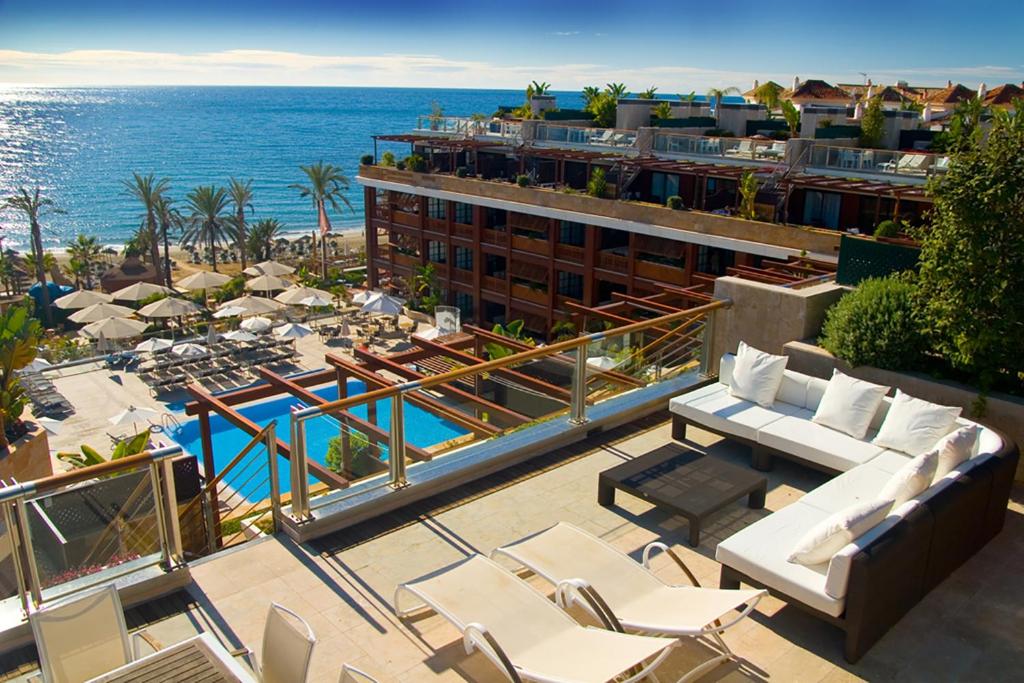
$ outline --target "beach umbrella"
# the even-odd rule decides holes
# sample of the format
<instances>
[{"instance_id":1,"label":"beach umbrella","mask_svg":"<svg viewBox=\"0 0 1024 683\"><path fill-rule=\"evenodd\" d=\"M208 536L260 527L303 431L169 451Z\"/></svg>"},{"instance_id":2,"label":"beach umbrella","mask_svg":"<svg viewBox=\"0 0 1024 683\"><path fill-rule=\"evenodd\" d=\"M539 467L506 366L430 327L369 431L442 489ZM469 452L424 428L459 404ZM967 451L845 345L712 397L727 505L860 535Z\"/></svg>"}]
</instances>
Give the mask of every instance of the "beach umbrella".
<instances>
[{"instance_id":1,"label":"beach umbrella","mask_svg":"<svg viewBox=\"0 0 1024 683\"><path fill-rule=\"evenodd\" d=\"M176 283L178 286L190 291L205 290L214 289L222 286L232 279L230 276L223 274L210 271L199 271L180 280Z\"/></svg>"},{"instance_id":2,"label":"beach umbrella","mask_svg":"<svg viewBox=\"0 0 1024 683\"><path fill-rule=\"evenodd\" d=\"M294 268L272 260L259 263L244 270L244 274L255 277L264 275L277 276L287 275L294 272Z\"/></svg>"},{"instance_id":3,"label":"beach umbrella","mask_svg":"<svg viewBox=\"0 0 1024 683\"><path fill-rule=\"evenodd\" d=\"M214 325L210 323L207 328L207 344L211 345L215 344L218 340L219 335Z\"/></svg>"},{"instance_id":4,"label":"beach umbrella","mask_svg":"<svg viewBox=\"0 0 1024 683\"><path fill-rule=\"evenodd\" d=\"M246 289L254 291L266 292L284 290L288 288L290 283L280 277L269 275L261 275L248 280L245 284Z\"/></svg>"},{"instance_id":5,"label":"beach umbrella","mask_svg":"<svg viewBox=\"0 0 1024 683\"><path fill-rule=\"evenodd\" d=\"M117 426L129 424L137 425L140 422L148 422L158 417L159 413L153 409L131 406L111 417L108 421L113 425Z\"/></svg>"},{"instance_id":6,"label":"beach umbrella","mask_svg":"<svg viewBox=\"0 0 1024 683\"><path fill-rule=\"evenodd\" d=\"M233 330L223 335L223 338L238 342L249 342L257 339L256 335L244 330Z\"/></svg>"},{"instance_id":7,"label":"beach umbrella","mask_svg":"<svg viewBox=\"0 0 1024 683\"><path fill-rule=\"evenodd\" d=\"M50 362L43 358L36 358L24 367L24 370L31 372L40 372L51 367L52 367Z\"/></svg>"},{"instance_id":8,"label":"beach umbrella","mask_svg":"<svg viewBox=\"0 0 1024 683\"><path fill-rule=\"evenodd\" d=\"M152 318L165 318L178 317L195 314L199 312L199 307L192 302L184 299L168 297L146 305L138 310L137 314L143 317Z\"/></svg>"},{"instance_id":9,"label":"beach umbrella","mask_svg":"<svg viewBox=\"0 0 1024 683\"><path fill-rule=\"evenodd\" d=\"M383 295L381 292L370 290L364 290L355 294L352 298L352 303L359 305L365 304L373 299Z\"/></svg>"},{"instance_id":10,"label":"beach umbrella","mask_svg":"<svg viewBox=\"0 0 1024 683\"><path fill-rule=\"evenodd\" d=\"M240 324L240 328L247 331L259 333L264 332L272 327L272 321L266 318L257 316L245 320Z\"/></svg>"},{"instance_id":11,"label":"beach umbrella","mask_svg":"<svg viewBox=\"0 0 1024 683\"><path fill-rule=\"evenodd\" d=\"M175 290L161 285L145 282L138 282L116 291L112 294L113 300L138 301L147 298L155 294L162 294L173 295L178 293Z\"/></svg>"},{"instance_id":12,"label":"beach umbrella","mask_svg":"<svg viewBox=\"0 0 1024 683\"><path fill-rule=\"evenodd\" d=\"M89 323L111 318L126 318L132 315L134 312L131 308L111 303L102 302L90 305L69 315L68 319L77 323Z\"/></svg>"},{"instance_id":13,"label":"beach umbrella","mask_svg":"<svg viewBox=\"0 0 1024 683\"><path fill-rule=\"evenodd\" d=\"M107 351L107 343L105 335L101 332L98 337L96 343L96 349L97 353L105 354Z\"/></svg>"},{"instance_id":14,"label":"beach umbrella","mask_svg":"<svg viewBox=\"0 0 1024 683\"><path fill-rule=\"evenodd\" d=\"M205 355L207 352L207 348L198 344L192 343L185 343L176 345L172 348L171 353L183 357L192 357Z\"/></svg>"},{"instance_id":15,"label":"beach umbrella","mask_svg":"<svg viewBox=\"0 0 1024 683\"><path fill-rule=\"evenodd\" d=\"M282 338L291 338L298 339L313 334L312 330L308 327L304 325L295 323L288 323L279 327L274 330L275 335Z\"/></svg>"},{"instance_id":16,"label":"beach umbrella","mask_svg":"<svg viewBox=\"0 0 1024 683\"><path fill-rule=\"evenodd\" d=\"M301 300L299 303L304 306L309 307L325 307L333 305L333 299L327 299L319 295L314 295Z\"/></svg>"},{"instance_id":17,"label":"beach umbrella","mask_svg":"<svg viewBox=\"0 0 1024 683\"><path fill-rule=\"evenodd\" d=\"M169 340L155 337L137 344L134 350L141 352L153 352L169 348L174 344Z\"/></svg>"},{"instance_id":18,"label":"beach umbrella","mask_svg":"<svg viewBox=\"0 0 1024 683\"><path fill-rule=\"evenodd\" d=\"M380 315L397 315L402 312L405 301L397 297L382 294L371 299L364 304L361 309L364 312Z\"/></svg>"},{"instance_id":19,"label":"beach umbrella","mask_svg":"<svg viewBox=\"0 0 1024 683\"><path fill-rule=\"evenodd\" d=\"M278 294L273 298L278 302L286 304L301 304L303 300L314 296L329 300L333 300L333 295L328 291L316 288L303 286L293 286Z\"/></svg>"},{"instance_id":20,"label":"beach umbrella","mask_svg":"<svg viewBox=\"0 0 1024 683\"><path fill-rule=\"evenodd\" d=\"M213 318L221 319L229 317L241 316L247 312L245 308L234 306L230 306L225 308L220 309L213 314Z\"/></svg>"},{"instance_id":21,"label":"beach umbrella","mask_svg":"<svg viewBox=\"0 0 1024 683\"><path fill-rule=\"evenodd\" d=\"M220 309L231 307L235 307L243 309L242 315L257 315L276 312L285 308L285 305L271 299L248 295L223 303Z\"/></svg>"},{"instance_id":22,"label":"beach umbrella","mask_svg":"<svg viewBox=\"0 0 1024 683\"><path fill-rule=\"evenodd\" d=\"M34 420L47 431L55 435L59 434L62 430L62 421L47 417L41 417Z\"/></svg>"},{"instance_id":23,"label":"beach umbrella","mask_svg":"<svg viewBox=\"0 0 1024 683\"><path fill-rule=\"evenodd\" d=\"M121 339L140 336L148 325L141 321L129 318L119 317L110 317L90 323L81 329L80 334L104 342L110 339Z\"/></svg>"},{"instance_id":24,"label":"beach umbrella","mask_svg":"<svg viewBox=\"0 0 1024 683\"><path fill-rule=\"evenodd\" d=\"M347 318L343 319L341 324L340 331L341 336L349 337L351 333L349 323Z\"/></svg>"},{"instance_id":25,"label":"beach umbrella","mask_svg":"<svg viewBox=\"0 0 1024 683\"><path fill-rule=\"evenodd\" d=\"M91 305L99 303L108 303L112 301L112 297L104 293L88 290L79 290L56 299L53 303L58 307L66 310L79 309L83 309Z\"/></svg>"}]
</instances>

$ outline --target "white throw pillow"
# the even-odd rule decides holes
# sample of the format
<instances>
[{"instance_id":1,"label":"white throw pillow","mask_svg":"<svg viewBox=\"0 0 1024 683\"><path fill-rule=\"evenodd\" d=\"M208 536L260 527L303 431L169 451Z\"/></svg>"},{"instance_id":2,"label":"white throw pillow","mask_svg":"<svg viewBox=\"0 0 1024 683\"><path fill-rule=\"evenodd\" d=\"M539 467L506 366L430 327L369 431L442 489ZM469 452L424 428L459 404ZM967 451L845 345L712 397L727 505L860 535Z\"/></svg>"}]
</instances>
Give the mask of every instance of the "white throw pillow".
<instances>
[{"instance_id":1,"label":"white throw pillow","mask_svg":"<svg viewBox=\"0 0 1024 683\"><path fill-rule=\"evenodd\" d=\"M731 377L729 390L733 396L754 402L764 407L771 407L779 390L789 357L768 354L740 341L735 359Z\"/></svg>"},{"instance_id":2,"label":"white throw pillow","mask_svg":"<svg viewBox=\"0 0 1024 683\"><path fill-rule=\"evenodd\" d=\"M897 389L882 425L872 443L882 447L899 451L912 455L920 454L934 447L936 441L951 431L962 410L960 407L943 406L912 397Z\"/></svg>"},{"instance_id":3,"label":"white throw pillow","mask_svg":"<svg viewBox=\"0 0 1024 683\"><path fill-rule=\"evenodd\" d=\"M791 563L811 566L827 562L846 545L884 520L892 505L892 501L875 500L856 503L831 515L809 529L797 543L787 560Z\"/></svg>"},{"instance_id":4,"label":"white throw pillow","mask_svg":"<svg viewBox=\"0 0 1024 683\"><path fill-rule=\"evenodd\" d=\"M879 494L879 500L890 501L893 508L898 507L909 500L920 494L930 487L933 481L938 463L939 452L936 448L913 458L892 475Z\"/></svg>"},{"instance_id":5,"label":"white throw pillow","mask_svg":"<svg viewBox=\"0 0 1024 683\"><path fill-rule=\"evenodd\" d=\"M858 439L863 439L877 410L889 388L856 379L834 370L833 375L826 388L812 421L822 425L845 433Z\"/></svg>"},{"instance_id":6,"label":"white throw pillow","mask_svg":"<svg viewBox=\"0 0 1024 683\"><path fill-rule=\"evenodd\" d=\"M957 429L939 440L935 447L938 452L938 463L933 482L937 481L942 478L952 470L962 463L968 460L974 453L980 431L977 425L971 424Z\"/></svg>"}]
</instances>

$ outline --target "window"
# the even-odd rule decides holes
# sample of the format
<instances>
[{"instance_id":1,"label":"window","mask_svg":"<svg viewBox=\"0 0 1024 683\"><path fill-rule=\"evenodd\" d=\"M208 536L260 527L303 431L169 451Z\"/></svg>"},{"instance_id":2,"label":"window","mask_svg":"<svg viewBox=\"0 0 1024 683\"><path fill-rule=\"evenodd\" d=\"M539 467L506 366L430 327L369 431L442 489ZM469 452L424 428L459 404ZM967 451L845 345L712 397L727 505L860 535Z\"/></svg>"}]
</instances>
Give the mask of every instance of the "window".
<instances>
[{"instance_id":1,"label":"window","mask_svg":"<svg viewBox=\"0 0 1024 683\"><path fill-rule=\"evenodd\" d=\"M460 311L460 318L464 321L472 319L474 312L474 300L473 295L465 292L457 291L454 298L454 304Z\"/></svg>"},{"instance_id":2,"label":"window","mask_svg":"<svg viewBox=\"0 0 1024 683\"><path fill-rule=\"evenodd\" d=\"M673 196L678 196L679 192L679 175L654 172L651 177L651 197L661 203L665 203L668 197Z\"/></svg>"},{"instance_id":3,"label":"window","mask_svg":"<svg viewBox=\"0 0 1024 683\"><path fill-rule=\"evenodd\" d=\"M506 278L506 261L505 257L491 254L485 254L485 274L491 277L502 278Z\"/></svg>"},{"instance_id":4,"label":"window","mask_svg":"<svg viewBox=\"0 0 1024 683\"><path fill-rule=\"evenodd\" d=\"M485 220L485 228L504 231L507 223L507 212L506 210L489 207L486 209Z\"/></svg>"},{"instance_id":5,"label":"window","mask_svg":"<svg viewBox=\"0 0 1024 683\"><path fill-rule=\"evenodd\" d=\"M698 272L720 276L725 274L727 269L735 264L735 252L729 250L701 245L698 247L696 267Z\"/></svg>"},{"instance_id":6,"label":"window","mask_svg":"<svg viewBox=\"0 0 1024 683\"><path fill-rule=\"evenodd\" d=\"M841 195L835 193L814 191L807 191L804 208L804 223L811 226L838 229L840 216Z\"/></svg>"},{"instance_id":7,"label":"window","mask_svg":"<svg viewBox=\"0 0 1024 683\"><path fill-rule=\"evenodd\" d=\"M454 222L462 224L471 225L473 222L473 209L472 205L460 202L456 202L453 204L454 208Z\"/></svg>"},{"instance_id":8,"label":"window","mask_svg":"<svg viewBox=\"0 0 1024 683\"><path fill-rule=\"evenodd\" d=\"M473 251L467 248L456 246L454 249L454 266L457 268L468 271L473 271Z\"/></svg>"},{"instance_id":9,"label":"window","mask_svg":"<svg viewBox=\"0 0 1024 683\"><path fill-rule=\"evenodd\" d=\"M428 259L433 262L442 264L447 262L446 246L445 243L437 241L428 241L427 245L428 251Z\"/></svg>"},{"instance_id":10,"label":"window","mask_svg":"<svg viewBox=\"0 0 1024 683\"><path fill-rule=\"evenodd\" d=\"M585 230L586 226L580 223L560 220L559 242L566 245L583 246L585 239Z\"/></svg>"},{"instance_id":11,"label":"window","mask_svg":"<svg viewBox=\"0 0 1024 683\"><path fill-rule=\"evenodd\" d=\"M564 296L575 299L582 299L583 295L583 279L582 275L570 272L562 271L557 271L558 290L558 294Z\"/></svg>"},{"instance_id":12,"label":"window","mask_svg":"<svg viewBox=\"0 0 1024 683\"><path fill-rule=\"evenodd\" d=\"M446 200L434 198L428 198L428 216L433 219L438 219L442 220L446 218Z\"/></svg>"}]
</instances>

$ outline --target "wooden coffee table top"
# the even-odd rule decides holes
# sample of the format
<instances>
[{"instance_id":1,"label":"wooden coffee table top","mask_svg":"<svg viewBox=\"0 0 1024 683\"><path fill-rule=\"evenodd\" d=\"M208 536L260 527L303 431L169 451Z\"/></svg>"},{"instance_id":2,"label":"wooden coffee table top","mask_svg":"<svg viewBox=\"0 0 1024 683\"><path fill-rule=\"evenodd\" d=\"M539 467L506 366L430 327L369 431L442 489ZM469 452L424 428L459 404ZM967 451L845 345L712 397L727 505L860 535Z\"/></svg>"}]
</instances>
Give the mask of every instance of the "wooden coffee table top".
<instances>
[{"instance_id":1,"label":"wooden coffee table top","mask_svg":"<svg viewBox=\"0 0 1024 683\"><path fill-rule=\"evenodd\" d=\"M677 444L668 444L601 473L600 477L605 483L659 505L674 509L685 516L703 518L746 495L766 485L765 477L752 470L726 462L718 458L710 457Z\"/></svg>"}]
</instances>

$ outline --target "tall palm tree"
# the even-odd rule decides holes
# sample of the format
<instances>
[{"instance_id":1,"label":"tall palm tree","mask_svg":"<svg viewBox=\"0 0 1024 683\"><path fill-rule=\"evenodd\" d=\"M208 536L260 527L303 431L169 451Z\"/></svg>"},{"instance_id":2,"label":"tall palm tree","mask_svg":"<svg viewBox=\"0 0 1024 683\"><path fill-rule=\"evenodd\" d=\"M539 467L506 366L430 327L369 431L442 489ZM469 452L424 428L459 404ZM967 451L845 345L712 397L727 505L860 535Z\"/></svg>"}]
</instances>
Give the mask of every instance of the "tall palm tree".
<instances>
[{"instance_id":1,"label":"tall palm tree","mask_svg":"<svg viewBox=\"0 0 1024 683\"><path fill-rule=\"evenodd\" d=\"M233 177L229 179L228 191L235 213L231 222L237 246L240 253L241 267L243 271L247 268L246 250L246 219L245 212L247 208L252 211L253 192L251 186L253 180L242 181Z\"/></svg>"},{"instance_id":2,"label":"tall palm tree","mask_svg":"<svg viewBox=\"0 0 1024 683\"><path fill-rule=\"evenodd\" d=\"M582 91L582 96L584 103L584 111L589 111L591 104L600 94L600 89L595 86L585 86Z\"/></svg>"},{"instance_id":3,"label":"tall palm tree","mask_svg":"<svg viewBox=\"0 0 1024 683\"><path fill-rule=\"evenodd\" d=\"M123 181L126 193L140 201L144 207L143 224L147 233L147 245L151 260L157 272L160 278L162 269L160 264L158 222L156 211L158 199L169 190L170 180L166 178L157 179L154 174L142 175L138 173L133 173L133 179Z\"/></svg>"},{"instance_id":4,"label":"tall palm tree","mask_svg":"<svg viewBox=\"0 0 1024 683\"><path fill-rule=\"evenodd\" d=\"M93 285L92 278L92 265L101 253L102 247L96 237L79 234L74 241L67 245L67 250L73 261L78 267L73 268L73 273L77 278L84 274L87 289L92 289Z\"/></svg>"},{"instance_id":5,"label":"tall palm tree","mask_svg":"<svg viewBox=\"0 0 1024 683\"><path fill-rule=\"evenodd\" d=\"M727 96L741 93L739 89L733 86L723 88L712 88L707 91L706 96L709 102L713 103L715 118L717 127L720 120L720 110L719 106Z\"/></svg>"},{"instance_id":6,"label":"tall palm tree","mask_svg":"<svg viewBox=\"0 0 1024 683\"><path fill-rule=\"evenodd\" d=\"M255 222L249 231L245 248L252 255L253 259L258 261L269 260L272 256L273 245L283 227L277 219L267 218Z\"/></svg>"},{"instance_id":7,"label":"tall palm tree","mask_svg":"<svg viewBox=\"0 0 1024 683\"><path fill-rule=\"evenodd\" d=\"M308 185L297 183L289 187L298 190L301 196L311 198L317 212L318 222L321 215L326 216L326 208L328 204L336 211L342 211L339 201L351 211L352 205L344 194L349 188L349 180L338 167L321 162L308 166L299 166L309 181ZM326 278L326 260L322 261L322 276Z\"/></svg>"},{"instance_id":8,"label":"tall palm tree","mask_svg":"<svg viewBox=\"0 0 1024 683\"><path fill-rule=\"evenodd\" d=\"M608 83L606 86L606 91L616 100L627 97L629 93L624 83Z\"/></svg>"},{"instance_id":9,"label":"tall palm tree","mask_svg":"<svg viewBox=\"0 0 1024 683\"><path fill-rule=\"evenodd\" d=\"M639 93L638 93L637 97L641 99L646 99L650 100L656 98L656 93L658 89L656 86L652 86L647 89Z\"/></svg>"},{"instance_id":10,"label":"tall palm tree","mask_svg":"<svg viewBox=\"0 0 1024 683\"><path fill-rule=\"evenodd\" d=\"M530 86L534 95L539 96L543 96L548 94L550 90L551 85L546 82L539 82L535 80L531 82Z\"/></svg>"},{"instance_id":11,"label":"tall palm tree","mask_svg":"<svg viewBox=\"0 0 1024 683\"><path fill-rule=\"evenodd\" d=\"M187 227L182 238L182 244L190 246L209 245L213 262L213 270L217 273L217 255L216 248L218 243L226 243L229 232L229 227L225 214L230 201L228 194L224 189L210 186L198 186L187 194L186 201L191 214L187 220Z\"/></svg>"},{"instance_id":12,"label":"tall palm tree","mask_svg":"<svg viewBox=\"0 0 1024 683\"><path fill-rule=\"evenodd\" d=\"M163 246L163 258L164 284L168 287L172 287L172 277L169 250L169 232L173 230L178 231L184 227L185 220L174 204L173 200L162 194L155 203L154 208L158 223L160 236Z\"/></svg>"},{"instance_id":13,"label":"tall palm tree","mask_svg":"<svg viewBox=\"0 0 1024 683\"><path fill-rule=\"evenodd\" d=\"M52 313L44 263L45 259L42 245L40 219L48 215L64 213L61 209L57 208L52 200L41 195L41 191L38 187L31 192L25 188L20 188L17 194L4 200L1 208L11 210L19 211L24 214L29 223L31 235L34 272L41 288L41 300L47 326L52 326Z\"/></svg>"}]
</instances>

